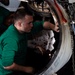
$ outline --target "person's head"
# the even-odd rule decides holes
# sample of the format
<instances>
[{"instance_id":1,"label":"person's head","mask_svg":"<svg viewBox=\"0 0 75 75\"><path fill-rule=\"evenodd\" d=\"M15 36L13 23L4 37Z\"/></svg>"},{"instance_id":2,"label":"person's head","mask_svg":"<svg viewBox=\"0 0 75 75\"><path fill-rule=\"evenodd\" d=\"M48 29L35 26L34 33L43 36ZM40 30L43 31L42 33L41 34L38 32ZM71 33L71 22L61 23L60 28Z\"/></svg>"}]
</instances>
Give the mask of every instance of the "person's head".
<instances>
[{"instance_id":1,"label":"person's head","mask_svg":"<svg viewBox=\"0 0 75 75\"><path fill-rule=\"evenodd\" d=\"M6 6L10 5L9 4L9 0L0 0L0 2Z\"/></svg>"},{"instance_id":2,"label":"person's head","mask_svg":"<svg viewBox=\"0 0 75 75\"><path fill-rule=\"evenodd\" d=\"M28 11L24 11L26 10L23 8L22 9L18 9L15 14L14 19L14 24L18 31L22 33L25 32L30 32L33 26L33 22L32 24L33 20L33 16L32 12Z\"/></svg>"}]
</instances>

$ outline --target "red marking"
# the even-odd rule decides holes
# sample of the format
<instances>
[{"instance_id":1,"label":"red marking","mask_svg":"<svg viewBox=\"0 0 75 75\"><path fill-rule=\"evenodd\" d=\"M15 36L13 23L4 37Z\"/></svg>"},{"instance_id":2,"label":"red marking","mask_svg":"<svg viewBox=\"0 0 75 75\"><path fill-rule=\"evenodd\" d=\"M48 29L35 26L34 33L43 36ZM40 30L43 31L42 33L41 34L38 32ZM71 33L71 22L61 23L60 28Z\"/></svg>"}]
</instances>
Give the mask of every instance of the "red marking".
<instances>
[{"instance_id":1,"label":"red marking","mask_svg":"<svg viewBox=\"0 0 75 75\"><path fill-rule=\"evenodd\" d=\"M57 8L61 15L62 20L63 22L67 22L67 21L64 17L61 10L58 5L56 1L57 0L54 0L54 2Z\"/></svg>"}]
</instances>

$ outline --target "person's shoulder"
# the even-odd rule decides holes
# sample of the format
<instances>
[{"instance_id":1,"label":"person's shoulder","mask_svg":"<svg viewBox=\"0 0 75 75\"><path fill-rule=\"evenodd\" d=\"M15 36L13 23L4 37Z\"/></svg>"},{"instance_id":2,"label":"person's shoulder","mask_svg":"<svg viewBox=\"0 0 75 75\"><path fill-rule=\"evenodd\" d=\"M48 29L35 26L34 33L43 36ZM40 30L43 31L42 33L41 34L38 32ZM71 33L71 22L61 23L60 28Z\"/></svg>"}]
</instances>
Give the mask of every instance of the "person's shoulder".
<instances>
[{"instance_id":1,"label":"person's shoulder","mask_svg":"<svg viewBox=\"0 0 75 75\"><path fill-rule=\"evenodd\" d=\"M44 21L36 21L32 23L35 25L42 24L43 26Z\"/></svg>"},{"instance_id":2,"label":"person's shoulder","mask_svg":"<svg viewBox=\"0 0 75 75\"><path fill-rule=\"evenodd\" d=\"M4 34L1 34L0 38L4 38L8 37L13 36L12 32L13 33L12 29L12 25L8 27L3 33Z\"/></svg>"}]
</instances>

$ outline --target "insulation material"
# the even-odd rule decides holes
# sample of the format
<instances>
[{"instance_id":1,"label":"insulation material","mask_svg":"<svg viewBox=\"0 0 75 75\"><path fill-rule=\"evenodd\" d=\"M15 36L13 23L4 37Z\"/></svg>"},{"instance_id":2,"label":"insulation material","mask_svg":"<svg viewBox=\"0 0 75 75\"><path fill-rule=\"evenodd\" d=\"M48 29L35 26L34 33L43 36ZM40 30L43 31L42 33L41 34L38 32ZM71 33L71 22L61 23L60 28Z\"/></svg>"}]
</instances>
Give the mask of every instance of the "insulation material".
<instances>
[{"instance_id":1,"label":"insulation material","mask_svg":"<svg viewBox=\"0 0 75 75\"><path fill-rule=\"evenodd\" d=\"M36 39L30 40L28 41L28 45L29 47L33 47L34 48L36 46L40 46L45 49L48 50L52 51L54 48L53 43L54 45L55 41L54 34L52 30L46 30L48 31L44 30L41 32L42 35L38 37L34 38Z\"/></svg>"}]
</instances>

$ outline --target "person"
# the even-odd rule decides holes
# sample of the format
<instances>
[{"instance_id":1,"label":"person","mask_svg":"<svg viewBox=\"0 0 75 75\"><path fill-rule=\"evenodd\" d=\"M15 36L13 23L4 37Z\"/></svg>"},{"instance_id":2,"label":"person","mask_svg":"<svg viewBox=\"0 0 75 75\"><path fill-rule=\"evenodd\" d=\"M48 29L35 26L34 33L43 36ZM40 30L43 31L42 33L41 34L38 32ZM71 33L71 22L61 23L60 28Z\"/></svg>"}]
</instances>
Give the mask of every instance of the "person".
<instances>
[{"instance_id":1,"label":"person","mask_svg":"<svg viewBox=\"0 0 75 75\"><path fill-rule=\"evenodd\" d=\"M4 21L7 16L9 16L10 12L10 11L3 7L1 5L2 4L6 6L10 5L9 4L9 0L0 0L0 35L7 29L7 26L5 26Z\"/></svg>"},{"instance_id":2,"label":"person","mask_svg":"<svg viewBox=\"0 0 75 75\"><path fill-rule=\"evenodd\" d=\"M1 3L7 6L9 5L9 0L0 0Z\"/></svg>"},{"instance_id":3,"label":"person","mask_svg":"<svg viewBox=\"0 0 75 75\"><path fill-rule=\"evenodd\" d=\"M35 34L39 32L44 28L47 29L51 29L57 32L59 32L58 28L59 30L58 24L55 25L51 23L46 21L47 22L42 21L38 22L33 22L33 15L30 11L26 11L26 10L22 8L23 9L18 9L15 13L14 19L14 23L8 27L8 28L0 37L0 75L28 75L24 73L33 74L35 69L31 66L26 66L25 64L26 60L27 44L28 37L26 37L30 34ZM16 74L16 70L18 73L19 74ZM21 73L21 74L19 73L20 71Z\"/></svg>"},{"instance_id":4,"label":"person","mask_svg":"<svg viewBox=\"0 0 75 75\"><path fill-rule=\"evenodd\" d=\"M14 13L18 8L21 2L22 1L16 0L0 0L0 35L4 32L13 21L12 18L13 20L14 14ZM14 3L15 3L15 4L14 5Z\"/></svg>"}]
</instances>

